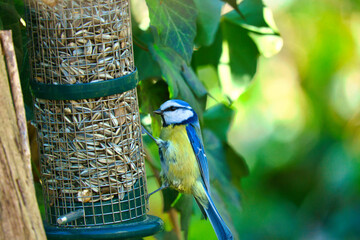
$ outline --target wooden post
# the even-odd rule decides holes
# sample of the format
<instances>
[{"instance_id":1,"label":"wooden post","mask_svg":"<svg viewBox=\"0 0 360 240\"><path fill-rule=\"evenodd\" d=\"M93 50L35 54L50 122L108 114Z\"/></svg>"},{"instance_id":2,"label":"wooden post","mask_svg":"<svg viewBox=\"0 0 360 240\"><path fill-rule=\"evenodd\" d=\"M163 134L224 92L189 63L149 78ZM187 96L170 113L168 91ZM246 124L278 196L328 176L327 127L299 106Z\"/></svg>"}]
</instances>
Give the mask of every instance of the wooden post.
<instances>
[{"instance_id":1,"label":"wooden post","mask_svg":"<svg viewBox=\"0 0 360 240\"><path fill-rule=\"evenodd\" d=\"M25 114L22 95L16 61L14 48L12 42L11 31L0 31L1 48L0 49L0 220L0 239L46 239L45 233L37 203L30 165L30 155ZM10 84L9 86L8 74L10 78ZM6 65L4 59L4 54L6 59Z\"/></svg>"}]
</instances>

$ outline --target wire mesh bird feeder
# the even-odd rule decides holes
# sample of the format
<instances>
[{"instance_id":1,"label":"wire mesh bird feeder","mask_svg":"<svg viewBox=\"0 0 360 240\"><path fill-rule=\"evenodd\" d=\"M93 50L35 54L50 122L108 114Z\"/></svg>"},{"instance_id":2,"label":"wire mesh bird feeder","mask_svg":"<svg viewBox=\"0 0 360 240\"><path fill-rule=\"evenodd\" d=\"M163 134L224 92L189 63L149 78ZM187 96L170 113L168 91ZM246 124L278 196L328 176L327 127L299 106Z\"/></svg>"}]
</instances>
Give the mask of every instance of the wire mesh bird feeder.
<instances>
[{"instance_id":1,"label":"wire mesh bird feeder","mask_svg":"<svg viewBox=\"0 0 360 240\"><path fill-rule=\"evenodd\" d=\"M90 236L94 239L117 239L121 237L139 237L152 234L160 230L162 226L161 219L147 215L147 193L140 120L136 93L137 75L133 57L131 23L129 0L54 0L50 2L37 0L26 0L26 17L30 42L29 49L32 72L31 88L34 96L34 109L41 161L41 176L46 214L46 230L49 238L58 239L81 239Z\"/></svg>"}]
</instances>

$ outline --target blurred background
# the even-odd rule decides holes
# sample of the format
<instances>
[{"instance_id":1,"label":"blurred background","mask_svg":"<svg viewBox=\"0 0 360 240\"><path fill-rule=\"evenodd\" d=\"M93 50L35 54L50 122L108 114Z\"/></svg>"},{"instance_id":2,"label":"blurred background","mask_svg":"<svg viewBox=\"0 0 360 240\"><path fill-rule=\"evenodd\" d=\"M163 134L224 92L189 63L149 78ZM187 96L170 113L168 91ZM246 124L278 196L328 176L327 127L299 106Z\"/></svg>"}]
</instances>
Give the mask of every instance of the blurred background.
<instances>
[{"instance_id":1,"label":"blurred background","mask_svg":"<svg viewBox=\"0 0 360 240\"><path fill-rule=\"evenodd\" d=\"M243 210L235 224L241 239L359 239L360 235L360 84L360 1L335 1L331 0L309 1L264 1L273 11L274 17L284 42L283 48L280 53L269 59L261 57L255 79L249 88L236 103L237 110L236 117L229 134L231 144L244 155L250 169L250 175L243 179Z\"/></svg>"}]
</instances>

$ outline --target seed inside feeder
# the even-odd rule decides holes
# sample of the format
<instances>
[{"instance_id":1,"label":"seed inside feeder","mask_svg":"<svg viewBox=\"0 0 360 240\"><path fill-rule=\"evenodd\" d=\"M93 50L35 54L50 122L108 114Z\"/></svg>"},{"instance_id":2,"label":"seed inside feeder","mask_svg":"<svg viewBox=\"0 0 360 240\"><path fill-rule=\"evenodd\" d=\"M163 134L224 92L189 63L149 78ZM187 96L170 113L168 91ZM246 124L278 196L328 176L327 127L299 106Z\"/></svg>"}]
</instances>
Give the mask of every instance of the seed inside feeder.
<instances>
[{"instance_id":1,"label":"seed inside feeder","mask_svg":"<svg viewBox=\"0 0 360 240\"><path fill-rule=\"evenodd\" d=\"M120 209L123 202L136 209L136 214L117 218L112 214L106 214L115 218L109 220L102 218L96 220L95 225L112 222L120 222L133 219L146 213L146 202L144 198L146 191L146 184L141 138L140 118L138 111L136 89L124 93L95 99L69 100L49 100L35 98L35 111L41 160L41 171L47 217L50 223L56 223L52 219L73 211L77 206L101 206L101 211L118 208L117 213L134 211L129 209ZM128 1L118 0L94 0L90 1L76 0L72 1L68 0L56 1L55 5L49 6L38 0L28 0L27 22L30 30L29 34L31 41L30 58L32 69L32 78L39 82L50 84L76 84L105 81L124 76L135 70L132 47L131 22ZM87 211L82 222L69 222L66 226L85 226L99 214ZM133 205L127 204L131 201L135 201ZM129 198L136 195L135 199Z\"/></svg>"}]
</instances>

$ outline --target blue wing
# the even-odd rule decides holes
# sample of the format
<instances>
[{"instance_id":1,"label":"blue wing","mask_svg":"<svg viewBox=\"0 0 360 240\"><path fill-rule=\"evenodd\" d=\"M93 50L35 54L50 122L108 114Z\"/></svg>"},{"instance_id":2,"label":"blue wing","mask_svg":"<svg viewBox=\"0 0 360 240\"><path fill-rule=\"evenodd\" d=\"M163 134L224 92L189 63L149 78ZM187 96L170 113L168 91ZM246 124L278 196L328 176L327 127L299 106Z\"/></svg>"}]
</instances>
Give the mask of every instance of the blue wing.
<instances>
[{"instance_id":1,"label":"blue wing","mask_svg":"<svg viewBox=\"0 0 360 240\"><path fill-rule=\"evenodd\" d=\"M205 153L203 144L201 136L201 132L200 127L198 122L194 123L191 123L186 126L187 134L189 139L196 157L199 167L202 179L208 192L210 192L209 173L207 158Z\"/></svg>"}]
</instances>

